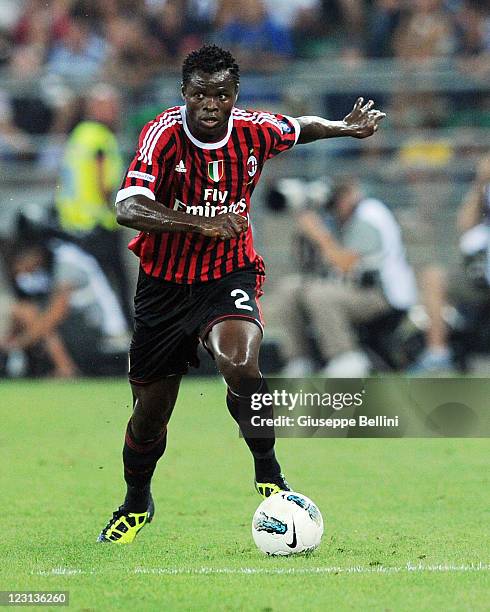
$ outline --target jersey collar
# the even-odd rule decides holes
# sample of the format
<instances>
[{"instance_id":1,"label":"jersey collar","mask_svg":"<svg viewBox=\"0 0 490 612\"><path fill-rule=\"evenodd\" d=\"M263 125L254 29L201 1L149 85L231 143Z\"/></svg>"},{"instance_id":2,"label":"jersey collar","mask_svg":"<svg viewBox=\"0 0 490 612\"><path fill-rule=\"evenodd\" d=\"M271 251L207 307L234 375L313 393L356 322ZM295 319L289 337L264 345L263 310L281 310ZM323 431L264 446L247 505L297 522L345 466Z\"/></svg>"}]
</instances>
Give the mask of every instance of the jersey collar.
<instances>
[{"instance_id":1,"label":"jersey collar","mask_svg":"<svg viewBox=\"0 0 490 612\"><path fill-rule=\"evenodd\" d=\"M223 139L217 142L202 142L193 136L187 124L186 111L185 105L180 107L180 108L184 130L186 134L189 138L193 144L203 149L211 150L220 148L226 145L231 135L233 127L233 110L230 115L228 123L228 128L227 133Z\"/></svg>"}]
</instances>

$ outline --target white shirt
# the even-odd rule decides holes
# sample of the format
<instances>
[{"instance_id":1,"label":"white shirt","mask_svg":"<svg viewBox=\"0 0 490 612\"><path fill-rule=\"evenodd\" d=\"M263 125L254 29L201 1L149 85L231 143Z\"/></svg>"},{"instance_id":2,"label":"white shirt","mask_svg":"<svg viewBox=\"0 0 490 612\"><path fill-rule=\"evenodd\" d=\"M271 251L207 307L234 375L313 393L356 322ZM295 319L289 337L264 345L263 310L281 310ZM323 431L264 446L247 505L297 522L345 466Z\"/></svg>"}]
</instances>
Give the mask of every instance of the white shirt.
<instances>
[{"instance_id":1,"label":"white shirt","mask_svg":"<svg viewBox=\"0 0 490 612\"><path fill-rule=\"evenodd\" d=\"M380 201L373 198L368 198L361 201L353 214L363 221L377 229L381 237L381 252L379 258L379 272L384 293L389 303L395 308L404 310L414 305L417 298L417 292L414 272L407 262L400 227L391 211Z\"/></svg>"}]
</instances>

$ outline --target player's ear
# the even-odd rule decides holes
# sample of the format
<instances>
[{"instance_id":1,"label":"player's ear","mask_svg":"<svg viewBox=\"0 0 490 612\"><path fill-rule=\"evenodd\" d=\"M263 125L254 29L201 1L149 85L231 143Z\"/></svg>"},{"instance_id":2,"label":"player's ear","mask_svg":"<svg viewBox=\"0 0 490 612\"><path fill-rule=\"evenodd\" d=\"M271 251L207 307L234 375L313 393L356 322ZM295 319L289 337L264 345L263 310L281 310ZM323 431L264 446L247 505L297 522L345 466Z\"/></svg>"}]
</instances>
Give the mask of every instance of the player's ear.
<instances>
[{"instance_id":1,"label":"player's ear","mask_svg":"<svg viewBox=\"0 0 490 612\"><path fill-rule=\"evenodd\" d=\"M235 102L238 100L239 94L239 84L237 83L236 85Z\"/></svg>"},{"instance_id":2,"label":"player's ear","mask_svg":"<svg viewBox=\"0 0 490 612\"><path fill-rule=\"evenodd\" d=\"M185 99L185 86L183 82L181 84L181 94L183 99Z\"/></svg>"}]
</instances>

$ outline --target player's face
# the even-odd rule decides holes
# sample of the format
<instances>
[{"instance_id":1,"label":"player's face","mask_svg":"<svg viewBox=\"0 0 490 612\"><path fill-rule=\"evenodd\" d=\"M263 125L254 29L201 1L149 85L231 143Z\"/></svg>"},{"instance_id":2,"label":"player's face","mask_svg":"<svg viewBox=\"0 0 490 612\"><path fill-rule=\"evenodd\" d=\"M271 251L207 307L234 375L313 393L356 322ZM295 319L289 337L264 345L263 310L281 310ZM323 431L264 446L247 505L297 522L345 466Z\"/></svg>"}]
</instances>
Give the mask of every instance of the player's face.
<instances>
[{"instance_id":1,"label":"player's face","mask_svg":"<svg viewBox=\"0 0 490 612\"><path fill-rule=\"evenodd\" d=\"M211 142L221 140L226 134L230 115L237 98L238 88L228 69L211 74L198 71L194 72L186 85L182 87L182 92L186 105L188 124L191 131L200 141Z\"/></svg>"}]
</instances>

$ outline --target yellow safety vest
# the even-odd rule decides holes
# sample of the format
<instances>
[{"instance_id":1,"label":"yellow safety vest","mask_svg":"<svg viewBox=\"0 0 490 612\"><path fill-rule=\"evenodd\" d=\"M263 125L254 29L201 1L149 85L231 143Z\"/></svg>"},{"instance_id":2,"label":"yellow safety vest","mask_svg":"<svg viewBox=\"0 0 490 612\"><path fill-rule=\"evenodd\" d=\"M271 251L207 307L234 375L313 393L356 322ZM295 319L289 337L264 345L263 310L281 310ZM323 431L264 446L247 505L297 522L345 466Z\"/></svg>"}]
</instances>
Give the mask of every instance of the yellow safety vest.
<instances>
[{"instance_id":1,"label":"yellow safety vest","mask_svg":"<svg viewBox=\"0 0 490 612\"><path fill-rule=\"evenodd\" d=\"M99 151L103 154L105 189L112 192L118 188L123 168L122 158L116 138L109 128L102 124L92 121L84 121L77 125L69 137L64 154L59 184L57 186L55 199L62 228L72 232L89 232L98 225L110 230L118 228L113 205L109 206L98 185L97 176L97 162Z\"/></svg>"}]
</instances>

